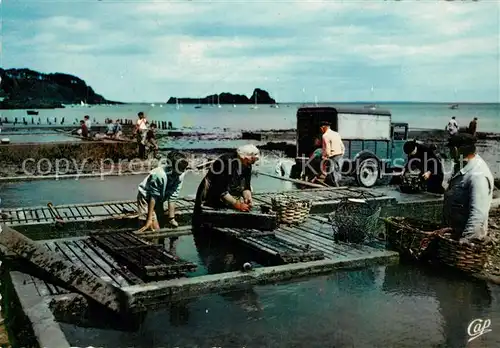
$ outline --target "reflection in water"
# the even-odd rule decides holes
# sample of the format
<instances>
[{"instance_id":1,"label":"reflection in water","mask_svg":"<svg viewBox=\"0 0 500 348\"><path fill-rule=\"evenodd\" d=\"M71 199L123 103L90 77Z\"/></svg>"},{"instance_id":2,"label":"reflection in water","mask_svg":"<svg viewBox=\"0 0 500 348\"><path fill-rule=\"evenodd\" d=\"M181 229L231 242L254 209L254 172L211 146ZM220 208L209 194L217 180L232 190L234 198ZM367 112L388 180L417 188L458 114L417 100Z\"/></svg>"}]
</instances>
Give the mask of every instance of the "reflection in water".
<instances>
[{"instance_id":1,"label":"reflection in water","mask_svg":"<svg viewBox=\"0 0 500 348\"><path fill-rule=\"evenodd\" d=\"M468 338L467 331L469 323L476 318L488 319L492 310L492 297L488 284L480 280L466 278L453 270L443 269L439 272L422 267L418 268L407 266L406 272L402 271L405 266L390 266L386 268L383 290L411 296L427 296L437 300L439 313L442 317L442 328L443 342L437 347L466 347Z\"/></svg>"},{"instance_id":2,"label":"reflection in water","mask_svg":"<svg viewBox=\"0 0 500 348\"><path fill-rule=\"evenodd\" d=\"M500 287L489 288L484 283L462 278L442 271L428 270L405 265L396 265L333 273L335 274L276 285L245 287L223 294L201 296L182 303L175 303L170 310L160 310L149 313L141 328L133 333L98 330L89 330L62 325L73 346L154 347L168 346L173 347L308 347L406 347L411 348L442 347L459 348L465 346L466 328L469 322L476 318L491 319L493 331L469 343L466 347L500 347ZM235 263L234 267L241 266L237 253L233 253L234 258L226 258L227 252L216 258L207 258L209 253L202 246L199 250L213 272L225 268L213 261ZM214 242L206 247L214 252Z\"/></svg>"},{"instance_id":3,"label":"reflection in water","mask_svg":"<svg viewBox=\"0 0 500 348\"><path fill-rule=\"evenodd\" d=\"M175 327L183 326L188 324L189 320L189 300L181 300L175 302L171 304L169 309L170 317L170 324Z\"/></svg>"},{"instance_id":4,"label":"reflection in water","mask_svg":"<svg viewBox=\"0 0 500 348\"><path fill-rule=\"evenodd\" d=\"M206 268L208 274L215 274L241 270L245 262L249 262L257 266L254 261L252 253L248 250L235 244L229 243L217 235L203 229L198 232L193 232L193 240L200 259L202 263Z\"/></svg>"},{"instance_id":5,"label":"reflection in water","mask_svg":"<svg viewBox=\"0 0 500 348\"><path fill-rule=\"evenodd\" d=\"M242 269L244 263L252 261L251 254L242 249L234 248L224 248L224 243L216 239L216 237L207 230L202 230L193 234L194 242L199 255L202 262L205 266L209 274L214 274L234 271ZM238 304L240 307L248 312L254 312L259 311L261 307L258 300L258 296L255 292L252 286L247 287L240 287L234 288L230 291L219 294L224 298Z\"/></svg>"}]
</instances>

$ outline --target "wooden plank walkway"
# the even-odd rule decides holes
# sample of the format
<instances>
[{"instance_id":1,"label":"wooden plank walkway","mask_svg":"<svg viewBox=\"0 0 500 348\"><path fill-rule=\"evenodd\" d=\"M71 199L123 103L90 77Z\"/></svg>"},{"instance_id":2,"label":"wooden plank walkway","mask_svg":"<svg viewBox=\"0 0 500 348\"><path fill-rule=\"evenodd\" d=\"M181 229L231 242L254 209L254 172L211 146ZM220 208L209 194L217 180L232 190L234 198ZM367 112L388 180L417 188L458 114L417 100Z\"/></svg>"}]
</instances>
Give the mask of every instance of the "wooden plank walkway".
<instances>
[{"instance_id":1,"label":"wooden plank walkway","mask_svg":"<svg viewBox=\"0 0 500 348\"><path fill-rule=\"evenodd\" d=\"M329 259L334 260L340 258L346 258L365 256L381 252L384 249L365 245L351 244L343 243L334 241L332 226L325 217L310 215L306 221L302 224L297 226L292 226L282 225L274 231L264 233L256 230L229 228L214 228L214 232L222 234L237 241L243 246L275 259L279 260L283 263L289 263L304 262L325 259Z\"/></svg>"},{"instance_id":2,"label":"wooden plank walkway","mask_svg":"<svg viewBox=\"0 0 500 348\"><path fill-rule=\"evenodd\" d=\"M54 209L58 216L62 217L65 222L75 222L86 221L86 222L135 218L137 210L137 202L134 200L118 201L80 204L62 205L54 205ZM354 187L356 188L339 188L298 190L286 191L285 193L299 199L308 199L313 200L313 208L324 205L330 205L341 199L362 197L367 199L388 198L383 193L367 189ZM9 215L8 219L0 219L0 224L4 224L15 226L45 225L54 223L54 217L50 209L46 206L37 206L33 207L28 207L8 209L2 210ZM180 198L177 202L177 211L180 213L191 213L194 207L194 198L189 198ZM271 198L279 193L274 192L272 193L254 193L254 200L258 203L271 205Z\"/></svg>"},{"instance_id":3,"label":"wooden plank walkway","mask_svg":"<svg viewBox=\"0 0 500 348\"><path fill-rule=\"evenodd\" d=\"M119 233L95 233L90 236L91 240L110 255L121 264L145 281L151 281L185 276L187 273L196 271L197 266L192 263L182 260L168 253L165 249L163 245L151 244L144 241L132 232L123 232Z\"/></svg>"},{"instance_id":4,"label":"wooden plank walkway","mask_svg":"<svg viewBox=\"0 0 500 348\"><path fill-rule=\"evenodd\" d=\"M55 205L54 209L58 216L61 216L66 222L89 221L96 221L112 219L123 219L136 217L137 211L137 203L134 199L129 201L120 201L65 205ZM8 214L9 218L4 220L0 218L0 224L5 224L14 226L19 225L25 226L26 225L49 224L54 223L54 217L50 209L46 206L31 207L8 209L4 209L3 212ZM194 204L194 200L187 198L181 198L177 203L178 211L192 211Z\"/></svg>"},{"instance_id":5,"label":"wooden plank walkway","mask_svg":"<svg viewBox=\"0 0 500 348\"><path fill-rule=\"evenodd\" d=\"M64 256L67 260L84 269L96 276L118 287L123 287L138 284L143 284L144 282L125 267L117 262L102 249L92 242L90 238L85 237L81 238L71 238L56 240L40 241L48 249L56 252ZM69 293L67 290L34 277L29 276L40 296L54 296Z\"/></svg>"}]
</instances>

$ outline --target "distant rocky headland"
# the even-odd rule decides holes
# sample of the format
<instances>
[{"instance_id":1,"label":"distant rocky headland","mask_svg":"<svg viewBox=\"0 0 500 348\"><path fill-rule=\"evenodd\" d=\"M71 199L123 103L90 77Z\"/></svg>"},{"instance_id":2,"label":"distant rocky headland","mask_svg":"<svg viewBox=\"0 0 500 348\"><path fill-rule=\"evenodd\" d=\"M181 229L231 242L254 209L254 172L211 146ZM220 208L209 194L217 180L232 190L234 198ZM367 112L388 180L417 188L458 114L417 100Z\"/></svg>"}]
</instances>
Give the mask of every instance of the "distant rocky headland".
<instances>
[{"instance_id":1,"label":"distant rocky headland","mask_svg":"<svg viewBox=\"0 0 500 348\"><path fill-rule=\"evenodd\" d=\"M276 102L270 95L267 91L257 88L255 88L250 98L244 95L238 94L225 93L210 95L203 98L192 98L170 97L166 104L175 104L178 102L184 104L218 104L216 103L225 104L275 104Z\"/></svg>"},{"instance_id":2,"label":"distant rocky headland","mask_svg":"<svg viewBox=\"0 0 500 348\"><path fill-rule=\"evenodd\" d=\"M65 103L67 105L84 103L89 105L96 104L123 104L115 101L110 101L98 94L80 78L72 75L60 73L54 73L46 74L28 69L4 69L0 68L0 75L1 79L0 86L0 109L40 109L63 108Z\"/></svg>"}]
</instances>

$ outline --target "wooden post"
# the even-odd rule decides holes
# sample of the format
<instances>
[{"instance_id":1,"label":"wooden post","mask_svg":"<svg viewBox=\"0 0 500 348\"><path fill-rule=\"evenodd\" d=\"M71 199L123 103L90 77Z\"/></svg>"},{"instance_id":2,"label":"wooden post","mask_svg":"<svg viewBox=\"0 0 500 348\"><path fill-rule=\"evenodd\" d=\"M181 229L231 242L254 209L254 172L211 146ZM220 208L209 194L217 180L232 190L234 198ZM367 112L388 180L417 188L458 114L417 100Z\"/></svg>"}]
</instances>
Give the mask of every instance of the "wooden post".
<instances>
[{"instance_id":1,"label":"wooden post","mask_svg":"<svg viewBox=\"0 0 500 348\"><path fill-rule=\"evenodd\" d=\"M20 233L5 225L0 225L0 244L7 248L11 252L15 253L34 266L42 270L54 279L59 281L70 291L76 290L86 296L116 312L128 311L128 297L125 292L100 278L93 275L61 257L56 253L46 249Z\"/></svg>"},{"instance_id":2,"label":"wooden post","mask_svg":"<svg viewBox=\"0 0 500 348\"><path fill-rule=\"evenodd\" d=\"M316 184L301 180L288 178L274 175L254 170L256 171L252 172L257 175L262 175L277 179L279 180L286 181L306 186L317 188L329 188L322 185Z\"/></svg>"}]
</instances>

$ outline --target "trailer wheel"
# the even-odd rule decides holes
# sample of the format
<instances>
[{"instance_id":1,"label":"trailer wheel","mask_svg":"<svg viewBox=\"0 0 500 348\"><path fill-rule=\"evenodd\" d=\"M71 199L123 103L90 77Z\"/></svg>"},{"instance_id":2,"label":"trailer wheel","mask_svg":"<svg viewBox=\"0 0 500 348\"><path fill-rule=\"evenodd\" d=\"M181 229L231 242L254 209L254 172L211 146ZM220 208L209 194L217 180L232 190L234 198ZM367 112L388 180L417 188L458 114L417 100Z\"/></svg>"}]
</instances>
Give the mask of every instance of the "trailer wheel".
<instances>
[{"instance_id":1,"label":"trailer wheel","mask_svg":"<svg viewBox=\"0 0 500 348\"><path fill-rule=\"evenodd\" d=\"M359 164L356 171L356 180L359 185L368 188L373 187L377 182L380 177L380 165L378 159L371 157L369 157L362 160Z\"/></svg>"}]
</instances>

